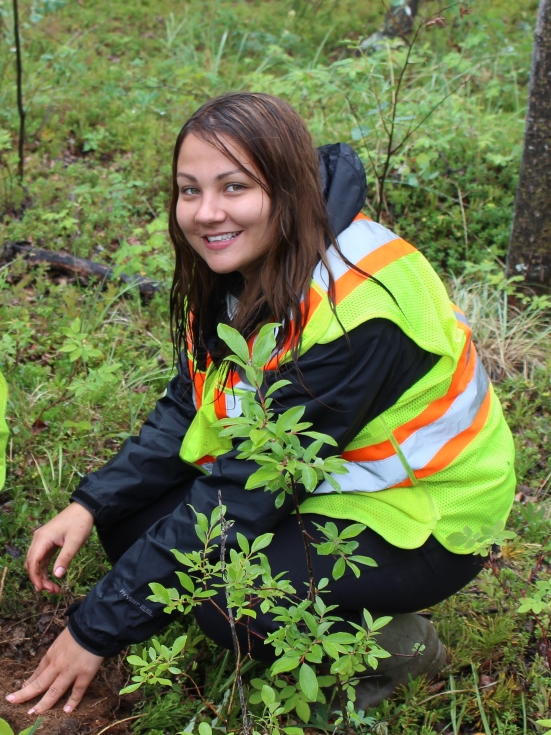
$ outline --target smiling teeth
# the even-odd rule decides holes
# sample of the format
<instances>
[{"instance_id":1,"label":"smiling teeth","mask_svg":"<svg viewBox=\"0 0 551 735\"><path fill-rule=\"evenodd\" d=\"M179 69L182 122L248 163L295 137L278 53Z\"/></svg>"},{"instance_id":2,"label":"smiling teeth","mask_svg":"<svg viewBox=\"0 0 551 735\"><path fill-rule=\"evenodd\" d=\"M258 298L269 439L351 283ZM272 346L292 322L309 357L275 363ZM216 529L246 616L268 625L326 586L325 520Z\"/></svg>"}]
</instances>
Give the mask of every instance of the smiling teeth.
<instances>
[{"instance_id":1,"label":"smiling teeth","mask_svg":"<svg viewBox=\"0 0 551 735\"><path fill-rule=\"evenodd\" d=\"M217 236L207 236L207 240L210 242L223 241L231 239L240 234L239 230L238 232L229 233Z\"/></svg>"}]
</instances>

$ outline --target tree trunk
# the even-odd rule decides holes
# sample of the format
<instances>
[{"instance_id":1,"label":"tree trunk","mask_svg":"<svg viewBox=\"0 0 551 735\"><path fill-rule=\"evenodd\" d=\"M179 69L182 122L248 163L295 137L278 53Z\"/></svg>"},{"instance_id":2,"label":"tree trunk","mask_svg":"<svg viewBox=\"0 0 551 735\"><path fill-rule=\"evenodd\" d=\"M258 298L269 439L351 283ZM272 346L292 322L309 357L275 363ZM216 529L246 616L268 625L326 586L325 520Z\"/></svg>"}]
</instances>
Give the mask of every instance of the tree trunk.
<instances>
[{"instance_id":1,"label":"tree trunk","mask_svg":"<svg viewBox=\"0 0 551 735\"><path fill-rule=\"evenodd\" d=\"M528 285L551 287L551 0L540 0L533 51L525 135L518 187L516 197L513 224L507 260L507 275L524 275Z\"/></svg>"}]
</instances>

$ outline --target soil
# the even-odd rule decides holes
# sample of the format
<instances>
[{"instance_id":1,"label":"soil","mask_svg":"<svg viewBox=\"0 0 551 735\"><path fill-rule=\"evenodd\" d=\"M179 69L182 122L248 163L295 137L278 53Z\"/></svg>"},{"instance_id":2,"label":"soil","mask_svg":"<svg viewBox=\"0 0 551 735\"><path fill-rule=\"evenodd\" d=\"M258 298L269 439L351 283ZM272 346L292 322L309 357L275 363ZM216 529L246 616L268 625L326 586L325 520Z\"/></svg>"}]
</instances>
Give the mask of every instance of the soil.
<instances>
[{"instance_id":1,"label":"soil","mask_svg":"<svg viewBox=\"0 0 551 735\"><path fill-rule=\"evenodd\" d=\"M48 603L34 614L20 620L0 618L0 716L10 724L16 734L33 725L38 717L26 715L28 711L40 698L16 707L5 701L5 696L21 687L23 681L29 677L52 642L67 624L59 607ZM132 720L118 724L120 720L132 717L132 708L140 696L130 695L122 698L117 694L128 682L128 673L122 665L122 659L107 659L77 709L72 714L64 714L63 709L67 695L51 710L43 715L44 721L38 729L37 735L98 735L104 731L110 735L132 735L129 726Z\"/></svg>"}]
</instances>

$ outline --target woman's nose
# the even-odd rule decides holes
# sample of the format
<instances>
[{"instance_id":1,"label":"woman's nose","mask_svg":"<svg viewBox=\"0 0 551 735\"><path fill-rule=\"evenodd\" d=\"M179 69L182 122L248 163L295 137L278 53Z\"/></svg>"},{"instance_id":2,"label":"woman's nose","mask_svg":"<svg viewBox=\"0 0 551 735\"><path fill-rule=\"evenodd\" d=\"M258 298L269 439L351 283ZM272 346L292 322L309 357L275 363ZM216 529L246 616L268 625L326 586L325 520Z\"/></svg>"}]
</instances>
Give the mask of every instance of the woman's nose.
<instances>
[{"instance_id":1,"label":"woman's nose","mask_svg":"<svg viewBox=\"0 0 551 735\"><path fill-rule=\"evenodd\" d=\"M201 198L199 207L196 213L195 220L197 223L204 224L209 224L222 222L226 217L226 213L220 205L218 197L214 195L203 194Z\"/></svg>"}]
</instances>

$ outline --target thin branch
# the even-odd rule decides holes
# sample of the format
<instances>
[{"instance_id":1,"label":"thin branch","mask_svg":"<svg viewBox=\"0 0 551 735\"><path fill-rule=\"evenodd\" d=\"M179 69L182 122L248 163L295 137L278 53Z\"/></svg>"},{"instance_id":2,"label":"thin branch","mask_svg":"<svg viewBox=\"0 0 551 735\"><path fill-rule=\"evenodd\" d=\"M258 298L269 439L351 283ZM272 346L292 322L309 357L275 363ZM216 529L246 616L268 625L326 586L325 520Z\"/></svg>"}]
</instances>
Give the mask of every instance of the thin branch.
<instances>
[{"instance_id":1,"label":"thin branch","mask_svg":"<svg viewBox=\"0 0 551 735\"><path fill-rule=\"evenodd\" d=\"M146 716L146 712L142 714L133 716L122 719L112 723L100 731L97 735L101 735L116 726L125 722L138 719Z\"/></svg>"},{"instance_id":2,"label":"thin branch","mask_svg":"<svg viewBox=\"0 0 551 735\"><path fill-rule=\"evenodd\" d=\"M215 716L222 720L226 725L228 720L225 720L212 704L205 699L202 694L199 687L193 678L187 673L184 673L185 677L190 681L196 690L199 697L205 706L209 708L213 712Z\"/></svg>"},{"instance_id":3,"label":"thin branch","mask_svg":"<svg viewBox=\"0 0 551 735\"><path fill-rule=\"evenodd\" d=\"M229 524L227 523L223 512L222 497L220 489L218 492L218 499L220 511L221 539L220 550L221 574L225 584L224 587L227 604L228 616L236 660L236 678L243 718L243 735L250 735L251 731L251 727L248 716L247 707L240 670L241 666L241 656L239 642L237 635L233 610L230 606L229 592L226 577L226 564L225 560L226 546Z\"/></svg>"},{"instance_id":4,"label":"thin branch","mask_svg":"<svg viewBox=\"0 0 551 735\"><path fill-rule=\"evenodd\" d=\"M390 166L391 158L393 154L394 140L396 129L396 120L401 89L410 60L413 49L419 37L421 30L425 25L420 24L415 33L411 42L407 48L406 57L399 74L392 93L392 103L390 127L390 132L388 136L386 155L383 166L383 170L379 180L380 195L377 207L376 220L379 222L385 199L384 194L385 184Z\"/></svg>"},{"instance_id":5,"label":"thin branch","mask_svg":"<svg viewBox=\"0 0 551 735\"><path fill-rule=\"evenodd\" d=\"M352 735L350 728L350 723L346 706L346 701L342 684L340 677L337 673L335 676L336 681L336 685L339 697L339 702L343 718L343 722L345 733L345 735Z\"/></svg>"},{"instance_id":6,"label":"thin branch","mask_svg":"<svg viewBox=\"0 0 551 735\"><path fill-rule=\"evenodd\" d=\"M309 542L309 535L306 530L300 510L295 481L292 475L290 478L292 493L297 520L301 531L305 551L309 580L309 586L308 599L312 601L315 599L316 593L316 589L314 571L311 556Z\"/></svg>"},{"instance_id":7,"label":"thin branch","mask_svg":"<svg viewBox=\"0 0 551 735\"><path fill-rule=\"evenodd\" d=\"M18 174L21 181L23 180L24 170L24 154L25 132L25 112L23 104L22 79L23 74L22 69L21 46L19 30L19 23L18 0L13 0L13 11L14 33L16 56L16 77L17 99L17 104L20 122L19 131L18 151L19 157Z\"/></svg>"},{"instance_id":8,"label":"thin branch","mask_svg":"<svg viewBox=\"0 0 551 735\"><path fill-rule=\"evenodd\" d=\"M470 80L470 78L465 80L445 96L429 110L423 118L412 129L411 125L402 141L391 151L391 155L396 154L403 146L428 119L440 106Z\"/></svg>"},{"instance_id":9,"label":"thin branch","mask_svg":"<svg viewBox=\"0 0 551 735\"><path fill-rule=\"evenodd\" d=\"M8 571L8 566L7 564L4 568L1 581L0 582L0 603L1 601L3 596L4 586Z\"/></svg>"}]
</instances>

